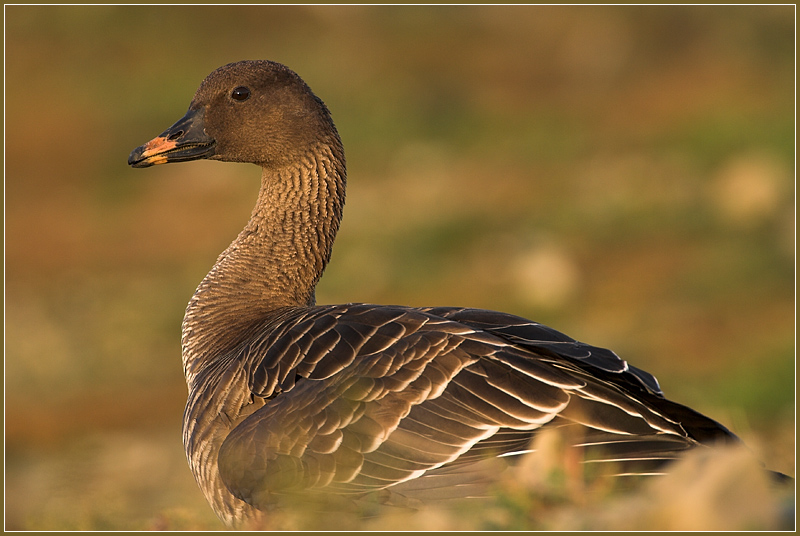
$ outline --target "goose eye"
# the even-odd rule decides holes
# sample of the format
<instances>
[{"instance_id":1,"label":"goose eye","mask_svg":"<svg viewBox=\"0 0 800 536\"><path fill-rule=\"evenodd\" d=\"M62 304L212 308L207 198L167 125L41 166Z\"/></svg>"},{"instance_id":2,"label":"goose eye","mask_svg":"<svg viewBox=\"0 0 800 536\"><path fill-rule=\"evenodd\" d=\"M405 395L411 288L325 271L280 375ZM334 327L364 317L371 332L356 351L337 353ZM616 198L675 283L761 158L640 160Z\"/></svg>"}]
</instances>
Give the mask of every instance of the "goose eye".
<instances>
[{"instance_id":1,"label":"goose eye","mask_svg":"<svg viewBox=\"0 0 800 536\"><path fill-rule=\"evenodd\" d=\"M250 91L247 87L239 86L232 91L231 96L234 100L239 101L244 101L248 99L250 95Z\"/></svg>"}]
</instances>

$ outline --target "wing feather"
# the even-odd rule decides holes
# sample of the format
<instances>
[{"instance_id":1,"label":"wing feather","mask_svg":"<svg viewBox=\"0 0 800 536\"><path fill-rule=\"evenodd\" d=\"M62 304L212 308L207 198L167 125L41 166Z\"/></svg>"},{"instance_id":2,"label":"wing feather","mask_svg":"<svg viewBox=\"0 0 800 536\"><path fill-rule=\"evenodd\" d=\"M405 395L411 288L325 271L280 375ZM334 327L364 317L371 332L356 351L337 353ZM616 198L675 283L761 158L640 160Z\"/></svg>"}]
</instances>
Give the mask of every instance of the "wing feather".
<instances>
[{"instance_id":1,"label":"wing feather","mask_svg":"<svg viewBox=\"0 0 800 536\"><path fill-rule=\"evenodd\" d=\"M659 410L665 403L655 378L620 359L615 353L583 344L545 326L510 315L479 310L451 308L418 309L351 304L344 306L316 307L267 328L242 349L251 395L267 401L237 424L223 443L218 456L220 476L234 495L262 509L282 494L304 489L322 489L351 495L386 489L404 499L477 494L490 476L531 448L531 438L542 425L581 430L571 445L586 453L586 463L616 463L626 471L634 461L643 472L656 472L657 466L697 443L679 424ZM692 413L709 438L715 434L714 422Z\"/></svg>"}]
</instances>

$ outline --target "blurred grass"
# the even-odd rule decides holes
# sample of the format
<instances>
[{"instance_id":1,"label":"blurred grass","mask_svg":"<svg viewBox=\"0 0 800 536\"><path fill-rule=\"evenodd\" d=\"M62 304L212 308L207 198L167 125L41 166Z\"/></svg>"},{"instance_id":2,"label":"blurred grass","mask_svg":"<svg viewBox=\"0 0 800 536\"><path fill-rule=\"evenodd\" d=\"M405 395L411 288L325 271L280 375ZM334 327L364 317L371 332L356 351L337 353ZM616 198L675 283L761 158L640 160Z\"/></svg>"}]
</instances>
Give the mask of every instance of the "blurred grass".
<instances>
[{"instance_id":1,"label":"blurred grass","mask_svg":"<svg viewBox=\"0 0 800 536\"><path fill-rule=\"evenodd\" d=\"M715 417L744 437L768 467L794 475L795 417L794 7L790 6L660 7L420 7L24 6L6 6L5 289L6 529L74 529L219 528L183 461L179 424L186 390L180 367L179 328L183 309L198 282L248 218L258 186L255 168L204 162L139 171L126 168L127 154L181 116L199 82L218 65L246 58L272 58L295 69L330 106L348 153L349 197L333 260L317 292L319 303L359 301L421 305L465 305L503 310L537 319L591 344L604 345L659 377L668 396ZM637 528L659 529L659 520L639 519ZM613 522L597 517L597 527L613 529Z\"/></svg>"}]
</instances>

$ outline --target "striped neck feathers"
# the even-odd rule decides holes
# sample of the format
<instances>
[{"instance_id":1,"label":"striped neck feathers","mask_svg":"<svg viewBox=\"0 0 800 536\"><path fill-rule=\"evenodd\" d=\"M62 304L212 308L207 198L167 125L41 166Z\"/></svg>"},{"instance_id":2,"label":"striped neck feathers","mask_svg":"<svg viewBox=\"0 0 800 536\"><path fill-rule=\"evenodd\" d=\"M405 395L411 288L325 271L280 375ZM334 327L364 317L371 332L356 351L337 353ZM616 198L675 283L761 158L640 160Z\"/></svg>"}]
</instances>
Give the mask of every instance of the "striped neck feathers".
<instances>
[{"instance_id":1,"label":"striped neck feathers","mask_svg":"<svg viewBox=\"0 0 800 536\"><path fill-rule=\"evenodd\" d=\"M344 156L340 143L319 145L291 164L280 167L263 167L262 180L257 202L247 226L218 258L214 266L200 284L188 305L182 327L182 341L184 368L188 382L210 360L236 347L248 334L266 324L288 308L310 306L315 304L314 290L328 262L341 219L345 196L346 174Z\"/></svg>"}]
</instances>

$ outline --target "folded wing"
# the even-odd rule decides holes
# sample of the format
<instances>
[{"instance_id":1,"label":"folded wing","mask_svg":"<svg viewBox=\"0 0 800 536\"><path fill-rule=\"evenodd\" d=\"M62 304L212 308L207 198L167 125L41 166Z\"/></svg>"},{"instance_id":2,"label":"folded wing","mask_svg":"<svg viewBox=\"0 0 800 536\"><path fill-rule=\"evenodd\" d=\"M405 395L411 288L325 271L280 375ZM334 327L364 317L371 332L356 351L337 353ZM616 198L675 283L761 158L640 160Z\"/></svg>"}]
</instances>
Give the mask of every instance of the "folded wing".
<instances>
[{"instance_id":1,"label":"folded wing","mask_svg":"<svg viewBox=\"0 0 800 536\"><path fill-rule=\"evenodd\" d=\"M588 463L614 463L621 474L658 472L658 467L693 445L734 437L716 422L663 398L654 376L629 366L612 352L583 344L547 327L514 316L482 310L451 308L419 309L365 305L316 307L273 326L243 352L252 396L264 398L265 404L235 427L224 442L219 455L219 470L224 482L236 496L257 507L265 507L286 494L317 491L356 496L378 491L387 500L409 501L474 496L501 470L529 448L533 436L544 427L564 427Z\"/></svg>"}]
</instances>

